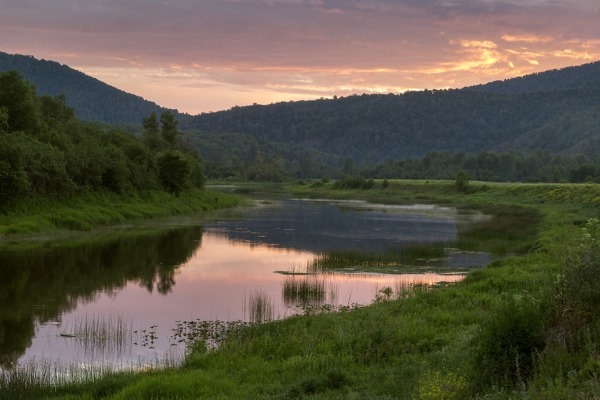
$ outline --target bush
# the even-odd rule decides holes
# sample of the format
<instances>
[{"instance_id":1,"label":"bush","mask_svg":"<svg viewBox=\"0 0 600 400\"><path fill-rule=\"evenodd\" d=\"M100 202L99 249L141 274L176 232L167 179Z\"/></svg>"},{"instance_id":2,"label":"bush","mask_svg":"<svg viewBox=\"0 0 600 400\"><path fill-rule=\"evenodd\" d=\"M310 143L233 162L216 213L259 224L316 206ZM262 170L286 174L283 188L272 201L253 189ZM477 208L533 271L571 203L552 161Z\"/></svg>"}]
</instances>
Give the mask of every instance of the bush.
<instances>
[{"instance_id":1,"label":"bush","mask_svg":"<svg viewBox=\"0 0 600 400\"><path fill-rule=\"evenodd\" d=\"M358 176L354 176L352 177L348 176L344 176L336 181L333 186L334 189L360 189L367 190L373 187L375 183L373 179L366 180L365 178Z\"/></svg>"},{"instance_id":2,"label":"bush","mask_svg":"<svg viewBox=\"0 0 600 400\"><path fill-rule=\"evenodd\" d=\"M157 163L160 183L164 190L171 193L178 194L187 189L188 189L191 184L191 173L192 173L189 162L183 154L178 151L172 150L161 153L157 156Z\"/></svg>"},{"instance_id":3,"label":"bush","mask_svg":"<svg viewBox=\"0 0 600 400\"><path fill-rule=\"evenodd\" d=\"M568 260L563 273L558 278L554 295L550 327L554 337L571 350L580 350L581 343L578 337L580 332L586 327L600 320L600 221L595 218L588 220L584 228L584 233L577 253L572 260Z\"/></svg>"},{"instance_id":4,"label":"bush","mask_svg":"<svg viewBox=\"0 0 600 400\"><path fill-rule=\"evenodd\" d=\"M468 176L463 170L459 171L455 179L455 185L456 189L460 192L466 192L468 189L469 184L469 180Z\"/></svg>"},{"instance_id":5,"label":"bush","mask_svg":"<svg viewBox=\"0 0 600 400\"><path fill-rule=\"evenodd\" d=\"M474 361L474 384L478 390L495 385L513 387L517 384L525 382L533 374L537 355L545 346L545 339L543 325L543 313L539 303L529 297L510 297L502 300L488 321L483 324L481 329L474 339L475 356Z\"/></svg>"}]
</instances>

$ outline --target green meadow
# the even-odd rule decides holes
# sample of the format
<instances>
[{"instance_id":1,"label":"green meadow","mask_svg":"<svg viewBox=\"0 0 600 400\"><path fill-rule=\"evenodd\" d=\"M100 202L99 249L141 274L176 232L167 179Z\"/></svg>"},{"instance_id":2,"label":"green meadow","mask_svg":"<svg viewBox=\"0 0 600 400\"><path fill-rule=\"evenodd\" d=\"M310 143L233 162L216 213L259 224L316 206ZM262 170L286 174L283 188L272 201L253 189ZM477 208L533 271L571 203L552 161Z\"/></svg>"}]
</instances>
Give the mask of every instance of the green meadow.
<instances>
[{"instance_id":1,"label":"green meadow","mask_svg":"<svg viewBox=\"0 0 600 400\"><path fill-rule=\"evenodd\" d=\"M56 383L23 369L4 373L0 378L0 399L111 399L445 399L587 399L600 397L600 227L600 186L592 184L504 184L473 182L459 191L452 181L389 181L384 185L378 181L368 189L337 189L330 183L288 185L277 189L295 196L316 198L359 199L388 204L442 204L460 208L480 210L492 217L459 236L462 247L506 254L487 267L469 273L461 283L400 289L384 288L371 306L307 307L303 315L269 322L269 306L259 294L248 300L257 320L267 322L247 324L231 323L213 324L196 335L182 366L139 372L108 372L103 376ZM59 228L85 229L95 225L115 223L126 217L148 217L162 214L138 210L112 215L100 196L88 202L95 216L89 220L78 214L70 227L67 208L58 208L58 219L52 219L50 205L39 205L19 215L32 216L31 231L13 214L1 217L2 233L28 233ZM322 282L291 274L284 289L290 299L300 298L315 299L316 305L324 289ZM367 256L361 262L379 269L402 258L418 257L425 249L413 248L405 254L385 254L380 261ZM357 255L343 254L325 258L319 268L339 268ZM234 201L229 196L205 193L218 203ZM169 212L185 212L199 209L181 204ZM265 189L247 184L242 190L246 193Z\"/></svg>"}]
</instances>

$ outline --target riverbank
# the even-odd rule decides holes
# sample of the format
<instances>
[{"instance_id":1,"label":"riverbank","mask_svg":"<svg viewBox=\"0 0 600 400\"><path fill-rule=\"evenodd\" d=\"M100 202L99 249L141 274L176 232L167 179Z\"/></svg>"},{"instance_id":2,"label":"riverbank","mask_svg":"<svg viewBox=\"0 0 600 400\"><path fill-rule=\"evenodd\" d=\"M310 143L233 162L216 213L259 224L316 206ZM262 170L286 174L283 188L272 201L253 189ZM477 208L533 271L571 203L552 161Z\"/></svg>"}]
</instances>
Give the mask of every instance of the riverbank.
<instances>
[{"instance_id":1,"label":"riverbank","mask_svg":"<svg viewBox=\"0 0 600 400\"><path fill-rule=\"evenodd\" d=\"M597 351L599 326L593 312L575 307L563 296L582 282L592 284L600 274L581 275L585 268L567 269L567 259L575 266L586 257L581 251L587 220L599 214L600 188L596 185L532 185L471 183L469 192L457 192L451 182L424 182L392 181L384 188L379 181L369 190L336 190L329 184L288 186L286 190L298 196L330 198L358 198L387 203L423 203L434 202L497 209L510 205L536 209L541 217L534 228L537 233L525 254L503 259L471 274L462 283L432 288L422 287L410 292L384 293L370 307L343 307L334 312L327 308L306 311L307 315L233 331L218 351L209 351L201 344L196 345L181 368L135 374L117 373L92 382L58 387L38 387L33 382L0 389L0 398L104 398L127 399L164 398L385 398L457 399L462 398L591 398L599 396ZM578 320L568 320L572 312ZM248 184L243 190L253 191Z\"/></svg>"},{"instance_id":2,"label":"riverbank","mask_svg":"<svg viewBox=\"0 0 600 400\"><path fill-rule=\"evenodd\" d=\"M240 197L222 192L193 189L176 196L163 191L148 191L140 193L120 195L109 192L96 192L61 198L33 198L22 202L0 215L0 238L20 239L39 234L45 234L60 231L87 231L93 228L121 223L132 220L147 219L201 212L236 206L242 201Z\"/></svg>"}]
</instances>

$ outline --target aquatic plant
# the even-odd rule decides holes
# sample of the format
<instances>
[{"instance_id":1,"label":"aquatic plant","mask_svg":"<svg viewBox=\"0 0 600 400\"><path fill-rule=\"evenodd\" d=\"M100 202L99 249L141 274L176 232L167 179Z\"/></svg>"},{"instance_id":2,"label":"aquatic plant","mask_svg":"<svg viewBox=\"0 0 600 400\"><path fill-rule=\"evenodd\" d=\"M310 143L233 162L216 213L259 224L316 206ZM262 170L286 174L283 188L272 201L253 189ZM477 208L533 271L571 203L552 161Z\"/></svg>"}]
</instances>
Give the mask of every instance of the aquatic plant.
<instances>
[{"instance_id":1,"label":"aquatic plant","mask_svg":"<svg viewBox=\"0 0 600 400\"><path fill-rule=\"evenodd\" d=\"M119 352L132 345L133 337L132 322L124 319L121 315L95 316L86 315L85 317L76 319L69 324L59 335L67 340L75 340L78 344L82 346L85 353L92 353Z\"/></svg>"},{"instance_id":2,"label":"aquatic plant","mask_svg":"<svg viewBox=\"0 0 600 400\"><path fill-rule=\"evenodd\" d=\"M288 306L300 306L311 305L316 306L324 303L326 298L326 282L323 277L311 276L304 276L300 278L293 275L284 280L282 287L282 293L285 305Z\"/></svg>"},{"instance_id":3,"label":"aquatic plant","mask_svg":"<svg viewBox=\"0 0 600 400\"><path fill-rule=\"evenodd\" d=\"M274 307L272 299L270 299L266 293L257 290L249 295L247 300L244 305L244 315L248 314L249 322L258 323L274 320Z\"/></svg>"}]
</instances>

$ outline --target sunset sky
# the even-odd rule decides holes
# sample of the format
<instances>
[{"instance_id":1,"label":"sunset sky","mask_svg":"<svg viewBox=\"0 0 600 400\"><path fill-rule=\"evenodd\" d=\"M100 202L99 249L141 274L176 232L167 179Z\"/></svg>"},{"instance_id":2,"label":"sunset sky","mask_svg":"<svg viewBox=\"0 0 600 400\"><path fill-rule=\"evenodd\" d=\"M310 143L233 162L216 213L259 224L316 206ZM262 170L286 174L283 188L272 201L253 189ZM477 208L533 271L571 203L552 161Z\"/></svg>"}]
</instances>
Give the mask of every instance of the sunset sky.
<instances>
[{"instance_id":1,"label":"sunset sky","mask_svg":"<svg viewBox=\"0 0 600 400\"><path fill-rule=\"evenodd\" d=\"M142 96L163 106L194 114L225 109L232 106L367 93L400 93L408 90L454 88L600 60L600 1L593 0L0 0L0 51L30 55L66 64L123 90Z\"/></svg>"}]
</instances>

